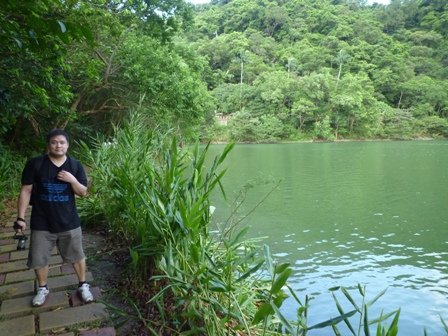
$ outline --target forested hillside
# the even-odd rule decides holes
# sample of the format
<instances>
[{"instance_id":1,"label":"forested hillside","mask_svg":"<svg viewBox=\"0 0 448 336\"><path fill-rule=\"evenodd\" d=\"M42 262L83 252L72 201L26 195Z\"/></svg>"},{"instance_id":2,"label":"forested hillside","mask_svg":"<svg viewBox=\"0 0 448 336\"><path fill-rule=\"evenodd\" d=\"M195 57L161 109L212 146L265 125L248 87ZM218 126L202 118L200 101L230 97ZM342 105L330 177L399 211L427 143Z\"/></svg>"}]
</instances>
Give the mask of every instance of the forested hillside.
<instances>
[{"instance_id":1,"label":"forested hillside","mask_svg":"<svg viewBox=\"0 0 448 336\"><path fill-rule=\"evenodd\" d=\"M282 139L400 138L448 136L448 2L441 0L392 0L389 6L379 5L368 6L366 0L213 0L210 4L196 7L194 26L186 35L188 40L207 60L209 66L203 76L215 100L215 112L228 121L228 127L216 127L207 133L210 138L231 138L238 141L266 141Z\"/></svg>"},{"instance_id":2,"label":"forested hillside","mask_svg":"<svg viewBox=\"0 0 448 336\"><path fill-rule=\"evenodd\" d=\"M400 309L369 321L368 306L383 295L384 291L368 303L364 288L358 285L361 303L356 303L342 286L342 293L356 309L343 313L334 294L340 315L320 323L309 325L308 312L310 296L300 299L287 284L288 278L297 270L288 263L274 263L268 246L257 247L258 240L245 241L243 237L249 227L240 228L238 224L259 206L259 202L246 214L240 213L249 183L235 197L231 213L218 234L210 234L216 228L210 197L219 188L224 193L222 178L227 170L222 165L233 145L229 143L213 161L206 160L209 146L183 146L191 140L258 142L309 140L447 138L448 132L448 0L392 0L389 6L368 6L366 0L212 0L210 4L194 6L183 0L1 0L0 7L0 214L11 218L20 186L20 175L28 157L44 151L44 135L54 127L65 128L72 137L70 150L88 167L91 183L88 198L80 198L78 204L83 223L91 224L106 237L114 251L99 254L121 253L119 259L127 265L124 279L108 292L132 305L131 313L114 309L118 323L138 320L144 333L134 331L133 335L234 335L238 334L265 335L283 331L293 334L304 334L313 329L329 328L340 333L334 324L343 321L351 329L348 320L353 314L367 335L371 323L383 334L396 333ZM289 322L280 309L290 293L299 306L294 321Z\"/></svg>"},{"instance_id":3,"label":"forested hillside","mask_svg":"<svg viewBox=\"0 0 448 336\"><path fill-rule=\"evenodd\" d=\"M182 0L121 1L111 0L70 1L50 0L25 1L6 0L0 3L0 149L40 151L42 135L55 126L66 128L75 138L88 139L98 133L110 135L113 127L137 107L148 116L148 128L175 129L184 137L191 139L200 137L204 140L269 141L311 139L448 137L448 3L444 0L393 0L389 6L369 5L363 0L215 0L209 4L194 6Z\"/></svg>"}]
</instances>

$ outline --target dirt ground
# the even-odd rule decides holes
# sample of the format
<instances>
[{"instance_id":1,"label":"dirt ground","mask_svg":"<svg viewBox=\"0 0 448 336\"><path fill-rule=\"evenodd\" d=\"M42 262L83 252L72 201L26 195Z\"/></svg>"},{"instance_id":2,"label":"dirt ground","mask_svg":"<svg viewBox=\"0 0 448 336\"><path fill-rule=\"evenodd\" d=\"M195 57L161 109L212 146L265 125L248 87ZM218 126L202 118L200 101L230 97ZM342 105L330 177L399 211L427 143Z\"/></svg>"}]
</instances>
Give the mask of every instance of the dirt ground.
<instances>
[{"instance_id":1,"label":"dirt ground","mask_svg":"<svg viewBox=\"0 0 448 336\"><path fill-rule=\"evenodd\" d=\"M84 249L87 259L87 264L88 270L92 273L94 280L94 285L100 287L102 292L102 296L101 300L107 305L113 323L117 331L118 335L123 336L143 336L147 334L143 330L143 326L136 317L136 312L129 300L128 293L126 289L127 277L125 273L128 261L128 256L127 249L122 247L118 247L108 240L107 236L101 231L83 228L83 238Z\"/></svg>"}]
</instances>

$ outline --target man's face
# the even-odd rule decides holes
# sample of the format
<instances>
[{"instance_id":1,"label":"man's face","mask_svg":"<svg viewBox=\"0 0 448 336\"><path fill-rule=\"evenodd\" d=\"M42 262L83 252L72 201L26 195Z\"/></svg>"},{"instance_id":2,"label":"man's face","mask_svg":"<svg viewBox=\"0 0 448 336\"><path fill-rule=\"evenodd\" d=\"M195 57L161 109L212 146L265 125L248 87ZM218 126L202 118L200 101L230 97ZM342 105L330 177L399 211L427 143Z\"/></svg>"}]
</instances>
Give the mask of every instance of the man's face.
<instances>
[{"instance_id":1,"label":"man's face","mask_svg":"<svg viewBox=\"0 0 448 336\"><path fill-rule=\"evenodd\" d=\"M59 135L51 138L49 142L48 147L49 155L53 157L62 157L66 155L69 145L65 136L61 135Z\"/></svg>"}]
</instances>

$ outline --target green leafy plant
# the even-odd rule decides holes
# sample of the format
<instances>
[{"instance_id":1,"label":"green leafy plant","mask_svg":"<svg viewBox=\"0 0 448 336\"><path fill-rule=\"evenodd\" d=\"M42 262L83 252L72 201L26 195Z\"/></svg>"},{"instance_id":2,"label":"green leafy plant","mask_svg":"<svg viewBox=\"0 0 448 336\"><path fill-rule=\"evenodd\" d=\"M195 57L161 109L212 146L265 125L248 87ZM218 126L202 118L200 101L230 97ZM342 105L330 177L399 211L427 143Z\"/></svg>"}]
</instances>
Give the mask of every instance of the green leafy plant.
<instances>
[{"instance_id":1,"label":"green leafy plant","mask_svg":"<svg viewBox=\"0 0 448 336\"><path fill-rule=\"evenodd\" d=\"M337 326L340 323L344 323L348 329L351 335L359 336L361 335L370 336L371 334L370 326L377 324L376 336L394 336L398 334L398 322L400 313L400 309L383 315L383 313L378 317L370 320L368 310L377 300L385 294L386 290L384 290L378 294L372 299L366 302L366 288L358 284L357 288L362 299L360 304L356 303L356 301L350 293L345 287L338 287L330 288L335 304L340 315L336 317L314 325L307 328L309 330L331 327L336 335L342 335L341 332ZM347 312L344 310L338 298L334 293L339 290L341 292L348 302L355 308ZM381 324L393 316L393 320L388 327ZM358 315L357 325L354 325L352 320L349 319L356 315Z\"/></svg>"},{"instance_id":2,"label":"green leafy plant","mask_svg":"<svg viewBox=\"0 0 448 336\"><path fill-rule=\"evenodd\" d=\"M159 135L146 129L144 114L136 112L122 128L116 130L113 140L98 139L96 147L92 150L82 143L81 159L89 166L92 185L89 198L80 202L81 214L85 220L101 220L112 234L129 247L130 267L134 284L153 283L156 292L149 300L159 311L160 321L146 321L142 314L140 318L152 333L164 328L173 328L186 332L219 335L243 329L247 334L261 327L250 324L262 296L269 295L275 300L281 297L281 281L285 280L282 272L273 273L284 278L273 282L273 291L253 290L265 287L265 277L260 270L265 262L262 251L253 242L242 239L246 230L237 230L235 226L225 228L220 235L211 235L209 231L211 218L210 201L211 192L218 187L225 196L221 181L226 171L221 166L234 144L229 144L211 161L206 159L209 146L182 147L174 134ZM176 313L170 314L165 313L166 306ZM270 324L263 327L269 330Z\"/></svg>"}]
</instances>

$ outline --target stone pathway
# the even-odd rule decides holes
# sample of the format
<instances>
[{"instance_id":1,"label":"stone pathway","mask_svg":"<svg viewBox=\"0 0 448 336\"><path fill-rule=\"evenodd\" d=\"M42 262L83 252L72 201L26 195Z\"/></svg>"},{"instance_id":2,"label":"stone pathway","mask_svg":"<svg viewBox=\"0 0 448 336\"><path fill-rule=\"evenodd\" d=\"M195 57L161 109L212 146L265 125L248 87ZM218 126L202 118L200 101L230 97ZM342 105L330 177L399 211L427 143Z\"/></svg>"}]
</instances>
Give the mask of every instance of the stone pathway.
<instances>
[{"instance_id":1,"label":"stone pathway","mask_svg":"<svg viewBox=\"0 0 448 336\"><path fill-rule=\"evenodd\" d=\"M12 238L14 234L12 227L14 218L5 227L0 229L0 336L41 336L48 335L71 336L115 336L116 332L112 325L105 305L97 301L101 295L101 289L94 286L95 282L91 273L87 271L87 281L92 285L91 290L95 298L95 302L88 304L83 304L76 293L78 279L72 266L63 263L61 258L55 250L51 259L48 285L50 289L50 293L45 304L41 307L36 308L31 306L31 301L36 287L34 271L27 268L26 263L29 241L25 251L17 251L17 241ZM29 212L27 218L29 223Z\"/></svg>"}]
</instances>

